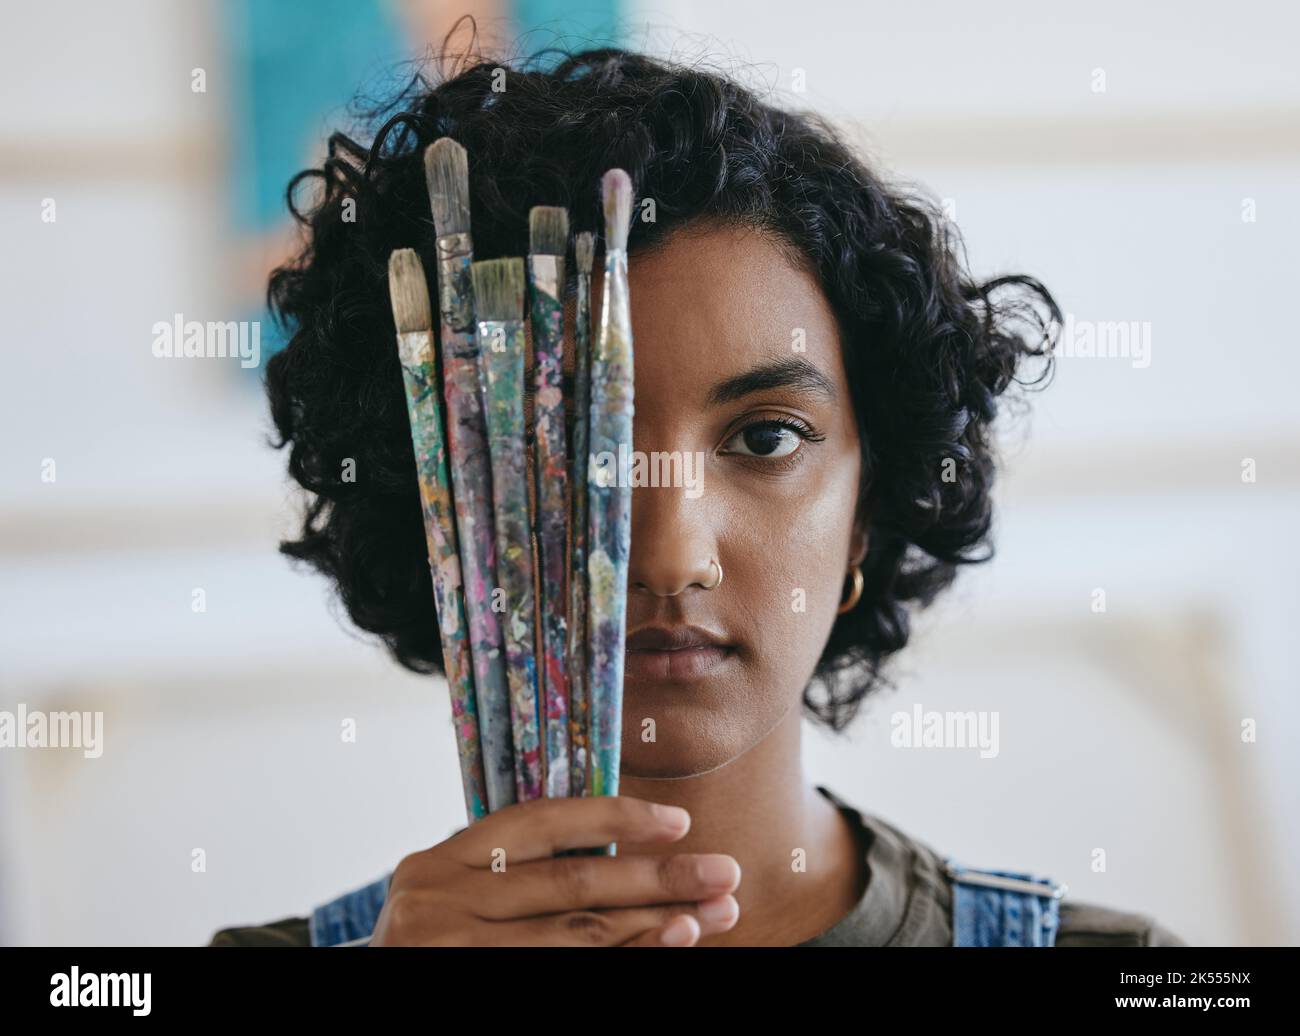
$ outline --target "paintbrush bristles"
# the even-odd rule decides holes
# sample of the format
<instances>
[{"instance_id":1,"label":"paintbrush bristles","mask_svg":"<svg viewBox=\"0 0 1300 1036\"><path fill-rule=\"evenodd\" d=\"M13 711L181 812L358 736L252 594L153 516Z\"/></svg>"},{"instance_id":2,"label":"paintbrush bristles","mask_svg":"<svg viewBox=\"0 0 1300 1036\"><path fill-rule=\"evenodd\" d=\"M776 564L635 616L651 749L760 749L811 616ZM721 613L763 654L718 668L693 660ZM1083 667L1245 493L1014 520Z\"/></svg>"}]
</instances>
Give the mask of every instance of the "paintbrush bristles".
<instances>
[{"instance_id":1,"label":"paintbrush bristles","mask_svg":"<svg viewBox=\"0 0 1300 1036\"><path fill-rule=\"evenodd\" d=\"M431 144L425 151L425 171L431 207L434 217L436 232L439 237L470 231L470 219L467 151L451 138L443 137Z\"/></svg>"},{"instance_id":2,"label":"paintbrush bristles","mask_svg":"<svg viewBox=\"0 0 1300 1036\"><path fill-rule=\"evenodd\" d=\"M626 250L631 215L632 189L630 178L624 170L616 168L608 171L603 175L601 182L601 193L605 225L606 249Z\"/></svg>"},{"instance_id":3,"label":"paintbrush bristles","mask_svg":"<svg viewBox=\"0 0 1300 1036\"><path fill-rule=\"evenodd\" d=\"M517 257L474 262L471 266L477 321L519 321L524 319L525 268L524 259Z\"/></svg>"},{"instance_id":4,"label":"paintbrush bristles","mask_svg":"<svg viewBox=\"0 0 1300 1036\"><path fill-rule=\"evenodd\" d=\"M389 263L389 287L391 304L397 332L401 333L432 330L432 312L427 283L423 266L416 252L411 249L398 249L391 253Z\"/></svg>"},{"instance_id":5,"label":"paintbrush bristles","mask_svg":"<svg viewBox=\"0 0 1300 1036\"><path fill-rule=\"evenodd\" d=\"M595 244L595 235L590 232L581 232L575 236L575 255L578 272L584 274L591 274L593 267Z\"/></svg>"},{"instance_id":6,"label":"paintbrush bristles","mask_svg":"<svg viewBox=\"0 0 1300 1036\"><path fill-rule=\"evenodd\" d=\"M530 253L537 255L555 255L564 256L567 251L569 231L569 219L567 210L563 207L545 206L535 206L530 211Z\"/></svg>"}]
</instances>

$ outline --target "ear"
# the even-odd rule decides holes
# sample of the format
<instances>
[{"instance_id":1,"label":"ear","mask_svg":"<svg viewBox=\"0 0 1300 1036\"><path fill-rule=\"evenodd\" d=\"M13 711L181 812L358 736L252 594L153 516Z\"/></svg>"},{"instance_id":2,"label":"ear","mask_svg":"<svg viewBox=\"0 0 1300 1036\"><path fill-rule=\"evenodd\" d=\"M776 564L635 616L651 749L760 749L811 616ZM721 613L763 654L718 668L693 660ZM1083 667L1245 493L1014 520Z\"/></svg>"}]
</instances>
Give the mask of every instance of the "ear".
<instances>
[{"instance_id":1,"label":"ear","mask_svg":"<svg viewBox=\"0 0 1300 1036\"><path fill-rule=\"evenodd\" d=\"M865 558L869 544L869 537L868 522L861 517L855 520L851 542L850 559L850 565L860 564Z\"/></svg>"}]
</instances>

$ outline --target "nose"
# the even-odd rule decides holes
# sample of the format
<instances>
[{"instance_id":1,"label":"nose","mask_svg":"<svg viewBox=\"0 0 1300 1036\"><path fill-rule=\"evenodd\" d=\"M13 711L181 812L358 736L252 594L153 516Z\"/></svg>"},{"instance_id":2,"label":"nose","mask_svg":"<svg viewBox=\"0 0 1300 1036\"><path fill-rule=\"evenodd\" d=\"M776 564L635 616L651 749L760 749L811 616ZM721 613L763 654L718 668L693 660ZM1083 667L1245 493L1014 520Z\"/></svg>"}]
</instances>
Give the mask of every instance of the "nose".
<instances>
[{"instance_id":1,"label":"nose","mask_svg":"<svg viewBox=\"0 0 1300 1036\"><path fill-rule=\"evenodd\" d=\"M675 596L691 586L711 588L718 578L711 561L718 556L716 539L713 532L705 497L691 498L681 486L638 486L633 488L632 509L632 533L629 563L629 591L659 596Z\"/></svg>"}]
</instances>

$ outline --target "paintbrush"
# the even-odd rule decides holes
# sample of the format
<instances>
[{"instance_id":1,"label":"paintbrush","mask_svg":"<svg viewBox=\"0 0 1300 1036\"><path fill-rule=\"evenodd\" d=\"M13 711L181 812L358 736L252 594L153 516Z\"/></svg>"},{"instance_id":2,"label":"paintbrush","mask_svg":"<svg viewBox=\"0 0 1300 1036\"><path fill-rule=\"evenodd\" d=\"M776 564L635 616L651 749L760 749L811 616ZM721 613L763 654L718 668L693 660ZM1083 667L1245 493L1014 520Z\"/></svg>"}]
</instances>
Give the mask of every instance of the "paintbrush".
<instances>
[{"instance_id":1,"label":"paintbrush","mask_svg":"<svg viewBox=\"0 0 1300 1036\"><path fill-rule=\"evenodd\" d=\"M544 720L546 796L566 797L570 790L567 651L567 601L566 540L568 520L565 408L563 382L565 254L568 246L568 213L563 207L537 206L530 209L530 249L528 265L535 393L533 402L536 504L535 528L539 554L540 610L537 651Z\"/></svg>"},{"instance_id":2,"label":"paintbrush","mask_svg":"<svg viewBox=\"0 0 1300 1036\"><path fill-rule=\"evenodd\" d=\"M625 170L611 169L601 179L601 194L605 226L605 258L601 322L592 365L590 415L590 452L603 463L588 468L588 629L587 686L590 720L589 753L591 795L617 795L619 785L631 506L631 481L608 460L619 457L619 446L631 451L633 427L633 350L627 274L627 246L632 200L632 185ZM614 856L617 845L611 842L603 851Z\"/></svg>"},{"instance_id":3,"label":"paintbrush","mask_svg":"<svg viewBox=\"0 0 1300 1036\"><path fill-rule=\"evenodd\" d=\"M483 369L496 533L497 583L505 598L504 636L510 697L517 800L524 801L543 797L539 731L539 709L534 641L533 555L528 495L528 475L524 397L525 316L524 311L525 271L521 257L475 262L471 265L480 363Z\"/></svg>"},{"instance_id":4,"label":"paintbrush","mask_svg":"<svg viewBox=\"0 0 1300 1036\"><path fill-rule=\"evenodd\" d=\"M591 278L594 254L594 235L588 231L575 235L577 283L574 372L571 501L570 531L571 553L569 611L569 668L571 795L589 795L587 768L588 744L588 712L586 660L587 611L586 594L587 475L589 444L591 353Z\"/></svg>"},{"instance_id":5,"label":"paintbrush","mask_svg":"<svg viewBox=\"0 0 1300 1036\"><path fill-rule=\"evenodd\" d=\"M389 256L389 287L416 465L438 621L468 818L471 824L487 814L473 675L462 594L461 574L435 362L431 307L423 264L412 249L398 249Z\"/></svg>"},{"instance_id":6,"label":"paintbrush","mask_svg":"<svg viewBox=\"0 0 1300 1036\"><path fill-rule=\"evenodd\" d=\"M436 234L441 359L454 499L488 806L493 811L516 801L514 750L511 731L510 698L503 638L497 613L492 609L492 592L496 582L496 542L490 466L478 345L474 323L474 300L470 269L473 257L470 217L467 155L463 146L444 136L425 149L425 171Z\"/></svg>"}]
</instances>

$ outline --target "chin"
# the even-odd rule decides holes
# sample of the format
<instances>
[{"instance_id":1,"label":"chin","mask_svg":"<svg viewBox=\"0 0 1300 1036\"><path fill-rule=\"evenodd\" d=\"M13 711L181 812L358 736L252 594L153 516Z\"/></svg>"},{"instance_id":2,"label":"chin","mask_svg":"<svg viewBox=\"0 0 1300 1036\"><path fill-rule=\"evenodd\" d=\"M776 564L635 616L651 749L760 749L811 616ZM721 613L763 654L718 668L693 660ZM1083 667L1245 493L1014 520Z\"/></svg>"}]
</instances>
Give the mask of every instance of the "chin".
<instances>
[{"instance_id":1,"label":"chin","mask_svg":"<svg viewBox=\"0 0 1300 1036\"><path fill-rule=\"evenodd\" d=\"M622 755L619 772L625 777L650 779L680 779L698 776L719 768L743 754L761 735L754 731L753 740L744 735L751 733L740 725L753 717L711 713L697 706L682 711L676 708L658 709L648 714L655 719L654 741L643 741L644 727L641 715L625 708Z\"/></svg>"},{"instance_id":2,"label":"chin","mask_svg":"<svg viewBox=\"0 0 1300 1036\"><path fill-rule=\"evenodd\" d=\"M718 761L692 758L671 758L660 753L643 752L644 759L624 757L621 762L620 775L625 778L670 780L696 777L715 769L724 764L728 759ZM655 746L644 746L651 749Z\"/></svg>"}]
</instances>

